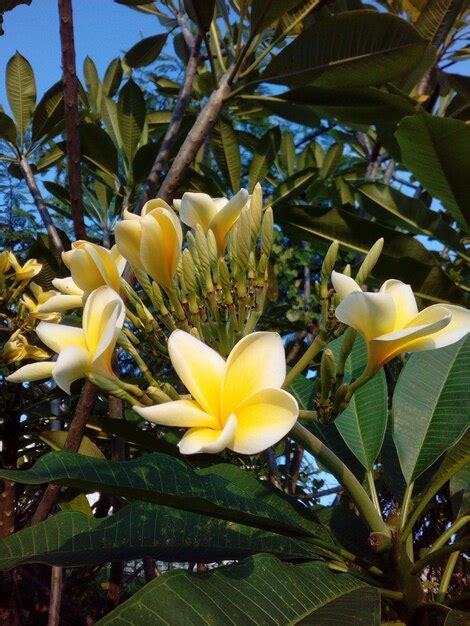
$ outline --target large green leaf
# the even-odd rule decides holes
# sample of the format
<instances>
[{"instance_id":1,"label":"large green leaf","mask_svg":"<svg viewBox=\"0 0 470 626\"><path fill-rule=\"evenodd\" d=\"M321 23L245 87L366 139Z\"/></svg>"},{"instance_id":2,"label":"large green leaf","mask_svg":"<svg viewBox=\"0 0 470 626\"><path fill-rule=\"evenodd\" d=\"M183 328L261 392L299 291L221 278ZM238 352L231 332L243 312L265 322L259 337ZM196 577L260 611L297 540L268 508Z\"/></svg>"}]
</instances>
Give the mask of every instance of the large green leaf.
<instances>
[{"instance_id":1,"label":"large green leaf","mask_svg":"<svg viewBox=\"0 0 470 626\"><path fill-rule=\"evenodd\" d=\"M239 190L240 186L241 170L241 165L240 150L237 136L229 120L225 119L220 119L214 128L211 134L211 141L212 147L218 166L229 182L232 190L235 194Z\"/></svg>"},{"instance_id":2,"label":"large green leaf","mask_svg":"<svg viewBox=\"0 0 470 626\"><path fill-rule=\"evenodd\" d=\"M6 114L2 111L0 111L0 138L10 142L15 145L17 140L17 129L15 124L13 120Z\"/></svg>"},{"instance_id":3,"label":"large green leaf","mask_svg":"<svg viewBox=\"0 0 470 626\"><path fill-rule=\"evenodd\" d=\"M468 383L468 373L470 369L470 335L458 342L445 348L413 354L405 366L399 378L393 397L393 434L403 474L408 483L415 480L421 474L448 449L456 443L470 424L470 387Z\"/></svg>"},{"instance_id":4,"label":"large green leaf","mask_svg":"<svg viewBox=\"0 0 470 626\"><path fill-rule=\"evenodd\" d=\"M403 116L415 114L415 104L406 97L390 93L375 87L340 89L326 89L313 86L299 88L280 94L278 98L289 101L284 105L288 108L291 104L309 106L312 110L323 117L337 119L344 122L359 124L369 124L398 122Z\"/></svg>"},{"instance_id":5,"label":"large green leaf","mask_svg":"<svg viewBox=\"0 0 470 626\"><path fill-rule=\"evenodd\" d=\"M302 206L281 207L276 210L275 217L287 234L296 239L307 240L318 237L329 241L337 240L347 248L365 254L380 236L385 238L385 245L381 256L373 271L373 276L379 280L385 280L392 277L411 284L415 293L420 297L437 302L450 302L462 304L463 296L459 289L443 271L435 257L418 241L404 234L360 217L352 212L339 209L326 210Z\"/></svg>"},{"instance_id":6,"label":"large green leaf","mask_svg":"<svg viewBox=\"0 0 470 626\"><path fill-rule=\"evenodd\" d=\"M311 184L318 177L318 169L314 167L309 167L293 174L283 181L274 189L272 197L269 203L273 207L277 204L290 201L297 196Z\"/></svg>"},{"instance_id":7,"label":"large green leaf","mask_svg":"<svg viewBox=\"0 0 470 626\"><path fill-rule=\"evenodd\" d=\"M144 97L141 89L133 80L129 80L120 91L118 102L118 119L120 134L129 165L131 163L142 136L145 122L146 108Z\"/></svg>"},{"instance_id":8,"label":"large green leaf","mask_svg":"<svg viewBox=\"0 0 470 626\"><path fill-rule=\"evenodd\" d=\"M9 60L6 67L6 88L8 101L16 123L20 139L21 145L25 137L25 133L31 119L36 100L36 87L34 75L31 65L22 55L17 52Z\"/></svg>"},{"instance_id":9,"label":"large green leaf","mask_svg":"<svg viewBox=\"0 0 470 626\"><path fill-rule=\"evenodd\" d=\"M122 79L123 73L122 64L120 58L115 58L109 65L105 72L102 85L103 90L103 94L111 98L116 94L119 88Z\"/></svg>"},{"instance_id":10,"label":"large green leaf","mask_svg":"<svg viewBox=\"0 0 470 626\"><path fill-rule=\"evenodd\" d=\"M149 65L157 59L163 48L166 42L167 34L160 34L149 37L143 39L136 44L125 54L124 59L128 66L134 68L143 67Z\"/></svg>"},{"instance_id":11,"label":"large green leaf","mask_svg":"<svg viewBox=\"0 0 470 626\"><path fill-rule=\"evenodd\" d=\"M215 0L184 0L184 5L186 10L192 21L194 21L202 32L208 31L214 16L215 6Z\"/></svg>"},{"instance_id":12,"label":"large green leaf","mask_svg":"<svg viewBox=\"0 0 470 626\"><path fill-rule=\"evenodd\" d=\"M217 475L217 466L211 468L211 472L195 471L182 461L160 453L150 454L137 459L125 462L102 460L62 451L49 453L40 458L32 469L24 471L0 470L0 476L7 477L11 480L29 484L42 484L51 482L92 492L98 490L125 497L138 498L167 506L211 515L272 530L287 532L300 535L311 534L295 524L283 513L249 496L232 481L242 470L233 470L230 482Z\"/></svg>"},{"instance_id":13,"label":"large green leaf","mask_svg":"<svg viewBox=\"0 0 470 626\"><path fill-rule=\"evenodd\" d=\"M464 0L428 0L415 24L417 30L421 35L425 39L433 44L437 47L443 42L464 6Z\"/></svg>"},{"instance_id":14,"label":"large green leaf","mask_svg":"<svg viewBox=\"0 0 470 626\"><path fill-rule=\"evenodd\" d=\"M263 180L269 171L276 157L280 147L281 139L281 133L279 127L275 127L268 130L263 136L258 139L255 153L253 155L249 168L249 180L250 190L253 190L256 183Z\"/></svg>"},{"instance_id":15,"label":"large green leaf","mask_svg":"<svg viewBox=\"0 0 470 626\"><path fill-rule=\"evenodd\" d=\"M419 495L417 499L414 503L415 507L405 530L406 533L421 516L426 509L428 503L441 488L455 475L469 465L470 459L470 432L467 431L454 447L451 448L443 457L438 469L433 475L428 485Z\"/></svg>"},{"instance_id":16,"label":"large green leaf","mask_svg":"<svg viewBox=\"0 0 470 626\"><path fill-rule=\"evenodd\" d=\"M258 102L271 113L276 116L281 117L291 122L292 122L310 127L318 127L320 124L320 119L315 111L312 107L292 102L287 102L279 98L275 98L260 96L257 98L254 96L250 96L250 99Z\"/></svg>"},{"instance_id":17,"label":"large green leaf","mask_svg":"<svg viewBox=\"0 0 470 626\"><path fill-rule=\"evenodd\" d=\"M253 0L251 4L251 33L253 34L257 33L274 24L288 11L303 2L303 0Z\"/></svg>"},{"instance_id":18,"label":"large green leaf","mask_svg":"<svg viewBox=\"0 0 470 626\"><path fill-rule=\"evenodd\" d=\"M97 113L101 110L102 92L102 86L95 63L88 55L84 61L83 70L89 103L90 103L93 111Z\"/></svg>"},{"instance_id":19,"label":"large green leaf","mask_svg":"<svg viewBox=\"0 0 470 626\"><path fill-rule=\"evenodd\" d=\"M49 138L53 136L59 131L64 121L64 110L63 87L62 81L58 81L51 88L47 90L35 109L32 122L32 137L33 141Z\"/></svg>"},{"instance_id":20,"label":"large green leaf","mask_svg":"<svg viewBox=\"0 0 470 626\"><path fill-rule=\"evenodd\" d=\"M401 149L403 163L423 185L429 193L441 200L445 207L463 228L470 229L470 179L468 175L470 168L470 129L463 121L436 117L424 112L412 116L406 117L401 121L395 134Z\"/></svg>"},{"instance_id":21,"label":"large green leaf","mask_svg":"<svg viewBox=\"0 0 470 626\"><path fill-rule=\"evenodd\" d=\"M80 125L81 150L83 157L93 165L112 177L117 177L119 172L118 163L118 156L116 148L112 140L106 131L96 124L83 122Z\"/></svg>"},{"instance_id":22,"label":"large green leaf","mask_svg":"<svg viewBox=\"0 0 470 626\"><path fill-rule=\"evenodd\" d=\"M411 70L419 62L427 44L407 22L389 14L366 10L340 13L330 18L319 21L307 29L273 58L263 75L266 81L298 86L313 84L319 87L340 88L381 85L399 78Z\"/></svg>"},{"instance_id":23,"label":"large green leaf","mask_svg":"<svg viewBox=\"0 0 470 626\"><path fill-rule=\"evenodd\" d=\"M291 626L295 624L310 624L336 626L347 624L374 626L380 626L380 595L378 591L349 575L334 573L323 562L310 562L299 565L284 564L273 556L257 555L236 565L217 569L209 574L191 574L182 570L163 575L150 583L99 622L99 626L146 626L150 622L155 625L174 624L225 626L229 623L242 625L273 626Z\"/></svg>"},{"instance_id":24,"label":"large green leaf","mask_svg":"<svg viewBox=\"0 0 470 626\"><path fill-rule=\"evenodd\" d=\"M390 224L405 228L416 234L423 234L442 242L469 258L457 232L442 218L442 213L429 209L420 199L408 196L392 187L377 183L367 183L357 188L362 196L362 204L367 211L376 217Z\"/></svg>"},{"instance_id":25,"label":"large green leaf","mask_svg":"<svg viewBox=\"0 0 470 626\"><path fill-rule=\"evenodd\" d=\"M60 513L33 527L25 528L0 542L0 569L9 569L23 563L39 562L70 567L95 564L119 559L128 560L147 556L169 561L187 561L210 562L228 559L243 558L257 552L271 552L283 558L307 558L313 555L311 550L292 538L234 523L186 511L176 510L152 503L134 502L112 515L98 520L79 512L68 512Z\"/></svg>"},{"instance_id":26,"label":"large green leaf","mask_svg":"<svg viewBox=\"0 0 470 626\"><path fill-rule=\"evenodd\" d=\"M387 386L384 372L382 368L375 376L362 387L356 391L347 407L336 419L334 423L345 442L365 468L367 470L371 470L381 449L387 424L388 409L387 404ZM367 347L362 338L358 336L345 368L345 382L357 377L364 371L367 361ZM328 345L338 359L344 335Z\"/></svg>"}]
</instances>

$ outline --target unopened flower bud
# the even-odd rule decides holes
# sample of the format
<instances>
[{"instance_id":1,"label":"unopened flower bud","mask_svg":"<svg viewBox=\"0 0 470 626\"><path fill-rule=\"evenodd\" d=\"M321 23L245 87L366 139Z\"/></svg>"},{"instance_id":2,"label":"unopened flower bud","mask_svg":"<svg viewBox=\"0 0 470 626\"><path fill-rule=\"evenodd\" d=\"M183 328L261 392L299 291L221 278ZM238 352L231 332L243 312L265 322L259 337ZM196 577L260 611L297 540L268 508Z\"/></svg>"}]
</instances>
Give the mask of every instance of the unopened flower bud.
<instances>
[{"instance_id":1,"label":"unopened flower bud","mask_svg":"<svg viewBox=\"0 0 470 626\"><path fill-rule=\"evenodd\" d=\"M323 352L321 360L320 373L321 388L320 397L320 403L325 403L327 402L331 391L336 381L336 366L334 354L331 349L327 348Z\"/></svg>"},{"instance_id":2,"label":"unopened flower bud","mask_svg":"<svg viewBox=\"0 0 470 626\"><path fill-rule=\"evenodd\" d=\"M197 284L196 273L194 263L190 251L187 249L183 251L182 262L183 274L185 285L187 290L194 293L197 289Z\"/></svg>"},{"instance_id":3,"label":"unopened flower bud","mask_svg":"<svg viewBox=\"0 0 470 626\"><path fill-rule=\"evenodd\" d=\"M198 224L196 228L196 235L195 237L197 250L199 258L201 269L205 271L209 270L210 266L209 253L207 245L207 241L202 227Z\"/></svg>"},{"instance_id":4,"label":"unopened flower bud","mask_svg":"<svg viewBox=\"0 0 470 626\"><path fill-rule=\"evenodd\" d=\"M376 241L367 254L359 269L356 277L356 281L358 285L364 284L370 274L378 261L383 248L384 243L384 239L381 238Z\"/></svg>"},{"instance_id":5,"label":"unopened flower bud","mask_svg":"<svg viewBox=\"0 0 470 626\"><path fill-rule=\"evenodd\" d=\"M273 241L274 230L274 225L273 212L271 207L268 207L265 211L263 216L261 230L261 245L262 253L266 255L269 258Z\"/></svg>"}]
</instances>

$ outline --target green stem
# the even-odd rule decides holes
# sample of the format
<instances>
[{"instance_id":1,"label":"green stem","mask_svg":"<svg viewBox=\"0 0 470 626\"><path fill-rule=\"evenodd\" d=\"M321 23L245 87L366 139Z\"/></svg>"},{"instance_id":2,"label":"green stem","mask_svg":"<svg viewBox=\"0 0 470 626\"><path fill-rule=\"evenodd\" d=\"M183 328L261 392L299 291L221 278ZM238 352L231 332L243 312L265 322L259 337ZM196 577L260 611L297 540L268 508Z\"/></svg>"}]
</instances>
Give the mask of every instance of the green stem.
<instances>
[{"instance_id":1,"label":"green stem","mask_svg":"<svg viewBox=\"0 0 470 626\"><path fill-rule=\"evenodd\" d=\"M407 485L404 496L401 509L400 516L400 530L403 530L405 528L411 504L414 485L414 482L412 482Z\"/></svg>"},{"instance_id":2,"label":"green stem","mask_svg":"<svg viewBox=\"0 0 470 626\"><path fill-rule=\"evenodd\" d=\"M470 515L466 515L455 521L435 542L430 549L429 553L433 552L441 548L451 539L453 535L470 522Z\"/></svg>"},{"instance_id":3,"label":"green stem","mask_svg":"<svg viewBox=\"0 0 470 626\"><path fill-rule=\"evenodd\" d=\"M292 431L293 438L310 451L331 474L333 474L338 481L345 489L349 494L354 503L371 530L388 538L391 538L391 531L377 512L367 493L354 475L340 459L314 435L297 422Z\"/></svg>"},{"instance_id":4,"label":"green stem","mask_svg":"<svg viewBox=\"0 0 470 626\"><path fill-rule=\"evenodd\" d=\"M456 552L451 553L443 573L440 583L438 593L436 598L436 602L440 603L444 602L447 592L454 570L456 564L458 560L460 553L459 551L454 551Z\"/></svg>"},{"instance_id":5,"label":"green stem","mask_svg":"<svg viewBox=\"0 0 470 626\"><path fill-rule=\"evenodd\" d=\"M299 360L291 369L287 374L283 386L286 389L293 381L297 376L301 374L304 369L308 366L311 361L322 349L326 344L326 336L321 330L317 335L312 343Z\"/></svg>"},{"instance_id":6,"label":"green stem","mask_svg":"<svg viewBox=\"0 0 470 626\"><path fill-rule=\"evenodd\" d=\"M470 539L463 539L427 554L412 567L410 571L411 574L417 574L432 562L437 561L443 557L456 551L467 551L470 547Z\"/></svg>"},{"instance_id":7,"label":"green stem","mask_svg":"<svg viewBox=\"0 0 470 626\"><path fill-rule=\"evenodd\" d=\"M375 485L374 476L372 470L368 470L366 473L370 493L372 501L379 515L382 515L380 504L378 498L377 491Z\"/></svg>"},{"instance_id":8,"label":"green stem","mask_svg":"<svg viewBox=\"0 0 470 626\"><path fill-rule=\"evenodd\" d=\"M300 410L299 413L299 419L301 419L307 421L311 421L318 422L318 415L316 411L306 410Z\"/></svg>"}]
</instances>

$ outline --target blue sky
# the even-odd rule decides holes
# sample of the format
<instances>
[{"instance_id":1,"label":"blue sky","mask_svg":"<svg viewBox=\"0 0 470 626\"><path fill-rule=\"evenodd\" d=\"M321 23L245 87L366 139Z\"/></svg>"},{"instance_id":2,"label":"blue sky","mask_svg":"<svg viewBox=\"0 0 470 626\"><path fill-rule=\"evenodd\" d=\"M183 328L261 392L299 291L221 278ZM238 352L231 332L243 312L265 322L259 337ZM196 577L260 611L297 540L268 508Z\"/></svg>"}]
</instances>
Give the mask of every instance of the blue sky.
<instances>
[{"instance_id":1,"label":"blue sky","mask_svg":"<svg viewBox=\"0 0 470 626\"><path fill-rule=\"evenodd\" d=\"M35 73L39 97L54 83L61 77L61 60L57 0L32 0L31 6L21 5L4 15L4 34L0 39L0 102L7 109L5 89L5 67L8 60L17 50L30 61ZM81 79L83 61L88 54L95 62L101 76L111 60L127 50L140 39L163 31L156 17L136 11L111 0L74 0L74 13L75 40L78 72Z\"/></svg>"}]
</instances>

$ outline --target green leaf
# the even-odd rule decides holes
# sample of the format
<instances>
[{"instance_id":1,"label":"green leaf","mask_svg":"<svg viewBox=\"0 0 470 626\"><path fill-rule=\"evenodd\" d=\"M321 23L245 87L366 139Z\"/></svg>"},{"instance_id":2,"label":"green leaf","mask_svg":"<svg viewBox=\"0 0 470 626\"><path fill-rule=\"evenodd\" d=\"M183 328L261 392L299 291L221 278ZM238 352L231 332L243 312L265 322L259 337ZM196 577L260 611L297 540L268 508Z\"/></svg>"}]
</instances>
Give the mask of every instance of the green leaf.
<instances>
[{"instance_id":1,"label":"green leaf","mask_svg":"<svg viewBox=\"0 0 470 626\"><path fill-rule=\"evenodd\" d=\"M32 139L34 142L43 139L49 139L59 132L64 122L64 110L63 87L62 81L58 81L51 88L47 90L35 109L32 122Z\"/></svg>"},{"instance_id":2,"label":"green leaf","mask_svg":"<svg viewBox=\"0 0 470 626\"><path fill-rule=\"evenodd\" d=\"M137 185L146 180L154 163L159 151L160 143L149 143L140 147L135 154L132 165L132 172L133 184Z\"/></svg>"},{"instance_id":3,"label":"green leaf","mask_svg":"<svg viewBox=\"0 0 470 626\"><path fill-rule=\"evenodd\" d=\"M10 142L14 145L16 145L17 137L17 130L16 126L14 122L8 115L1 111L0 112L0 138Z\"/></svg>"},{"instance_id":4,"label":"green leaf","mask_svg":"<svg viewBox=\"0 0 470 626\"><path fill-rule=\"evenodd\" d=\"M347 407L336 419L334 423L345 442L366 470L371 470L380 452L386 431L388 412L387 399L387 386L384 372L382 368L370 381L356 391ZM364 371L367 361L367 347L362 338L358 337L355 342L352 352L346 362L345 373L345 382L357 377ZM344 339L344 335L328 345L338 359L342 343Z\"/></svg>"},{"instance_id":5,"label":"green leaf","mask_svg":"<svg viewBox=\"0 0 470 626\"><path fill-rule=\"evenodd\" d=\"M16 123L19 135L21 146L24 140L26 131L31 119L36 100L36 87L34 75L31 65L22 55L17 52L9 60L6 67L6 88L8 101Z\"/></svg>"},{"instance_id":6,"label":"green leaf","mask_svg":"<svg viewBox=\"0 0 470 626\"><path fill-rule=\"evenodd\" d=\"M197 24L202 33L207 32L209 29L214 16L215 6L215 0L184 0L184 6L191 20Z\"/></svg>"},{"instance_id":7,"label":"green leaf","mask_svg":"<svg viewBox=\"0 0 470 626\"><path fill-rule=\"evenodd\" d=\"M436 117L424 112L412 116L406 117L401 121L395 134L401 149L403 163L423 185L430 194L440 199L445 207L463 228L470 229L470 212L468 199L470 195L470 179L468 175L470 168L470 129L463 121Z\"/></svg>"},{"instance_id":8,"label":"green leaf","mask_svg":"<svg viewBox=\"0 0 470 626\"><path fill-rule=\"evenodd\" d=\"M273 207L282 202L288 202L299 195L303 191L318 177L318 169L314 167L309 167L290 176L282 182L275 188L269 204Z\"/></svg>"},{"instance_id":9,"label":"green leaf","mask_svg":"<svg viewBox=\"0 0 470 626\"><path fill-rule=\"evenodd\" d=\"M313 84L319 87L336 88L343 88L381 85L399 78L407 73L419 62L427 44L420 37L413 27L403 20L390 14L383 14L369 10L340 13L330 18L319 21L308 28L274 57L264 72L263 77L266 81L299 86Z\"/></svg>"},{"instance_id":10,"label":"green leaf","mask_svg":"<svg viewBox=\"0 0 470 626\"><path fill-rule=\"evenodd\" d=\"M230 122L226 119L220 119L214 128L211 134L211 143L215 158L220 169L230 183L231 189L235 193L240 189L241 167L240 150L237 137Z\"/></svg>"},{"instance_id":11,"label":"green leaf","mask_svg":"<svg viewBox=\"0 0 470 626\"><path fill-rule=\"evenodd\" d=\"M449 487L449 495L450 493L452 507L455 519L462 516L470 514L470 457L469 462L458 472L451 477Z\"/></svg>"},{"instance_id":12,"label":"green leaf","mask_svg":"<svg viewBox=\"0 0 470 626\"><path fill-rule=\"evenodd\" d=\"M415 293L420 297L436 302L447 302L462 304L463 296L459 289L443 271L435 257L418 241L404 234L360 217L349 211L338 209L327 210L302 206L289 206L288 208L278 207L275 216L276 221L281 225L286 234L298 240L313 240L317 237L331 241L336 240L350 250L366 254L372 245L381 237L385 237L385 245L381 256L373 271L373 275L376 279L384 281L392 277L411 284Z\"/></svg>"},{"instance_id":13,"label":"green leaf","mask_svg":"<svg viewBox=\"0 0 470 626\"><path fill-rule=\"evenodd\" d=\"M84 158L90 163L114 178L118 176L119 169L118 166L118 156L116 148L112 140L105 130L96 124L83 122L80 125L81 152Z\"/></svg>"},{"instance_id":14,"label":"green leaf","mask_svg":"<svg viewBox=\"0 0 470 626\"><path fill-rule=\"evenodd\" d=\"M103 94L108 97L111 98L116 94L120 86L123 74L122 64L120 58L115 58L109 65L105 73L102 84Z\"/></svg>"},{"instance_id":15,"label":"green leaf","mask_svg":"<svg viewBox=\"0 0 470 626\"><path fill-rule=\"evenodd\" d=\"M341 143L337 143L330 146L330 147L325 155L319 171L319 177L325 179L332 175L335 171L341 162L343 155L343 151L344 147Z\"/></svg>"},{"instance_id":16,"label":"green leaf","mask_svg":"<svg viewBox=\"0 0 470 626\"><path fill-rule=\"evenodd\" d=\"M408 484L419 476L447 450L458 441L469 425L470 389L468 382L468 373L470 369L470 335L449 347L412 354L401 373L393 397L393 434L402 470Z\"/></svg>"},{"instance_id":17,"label":"green leaf","mask_svg":"<svg viewBox=\"0 0 470 626\"><path fill-rule=\"evenodd\" d=\"M283 17L286 12L303 2L303 0L253 0L251 4L251 33L255 34L275 24L279 19Z\"/></svg>"},{"instance_id":18,"label":"green leaf","mask_svg":"<svg viewBox=\"0 0 470 626\"><path fill-rule=\"evenodd\" d=\"M24 471L6 470L0 469L0 476L7 477L11 480L31 484L41 484L52 482L65 486L84 489L88 492L102 491L126 497L143 499L170 507L206 514L267 529L301 535L309 534L276 510L249 497L235 485L215 475L207 476L202 472L192 470L186 463L166 455L155 453L128 462L108 461L62 451L47 454L41 457L32 469Z\"/></svg>"},{"instance_id":19,"label":"green leaf","mask_svg":"<svg viewBox=\"0 0 470 626\"><path fill-rule=\"evenodd\" d=\"M408 196L396 189L379 183L368 183L358 187L359 193L363 196L362 201L363 207L374 216L394 226L404 228L416 234L423 234L442 242L467 257L465 248L461 242L459 234L442 219L442 213L429 209L420 199Z\"/></svg>"},{"instance_id":20,"label":"green leaf","mask_svg":"<svg viewBox=\"0 0 470 626\"><path fill-rule=\"evenodd\" d=\"M415 24L415 27L422 37L437 47L443 42L464 6L464 0L428 0Z\"/></svg>"},{"instance_id":21,"label":"green leaf","mask_svg":"<svg viewBox=\"0 0 470 626\"><path fill-rule=\"evenodd\" d=\"M148 37L143 39L129 49L127 53L125 54L124 59L128 66L132 68L137 68L147 66L154 62L160 54L167 40L167 34L159 34L154 36Z\"/></svg>"},{"instance_id":22,"label":"green leaf","mask_svg":"<svg viewBox=\"0 0 470 626\"><path fill-rule=\"evenodd\" d=\"M55 451L63 450L64 448L67 437L67 431L56 431L48 430L50 431L45 431L39 434L40 439L43 441ZM83 437L78 450L78 454L88 456L90 457L103 459L104 455L100 450L87 436Z\"/></svg>"},{"instance_id":23,"label":"green leaf","mask_svg":"<svg viewBox=\"0 0 470 626\"><path fill-rule=\"evenodd\" d=\"M253 155L249 168L249 180L250 190L253 190L256 183L262 181L266 176L275 160L280 147L281 139L281 133L279 127L275 127L268 130L257 142L256 152Z\"/></svg>"},{"instance_id":24,"label":"green leaf","mask_svg":"<svg viewBox=\"0 0 470 626\"><path fill-rule=\"evenodd\" d=\"M291 122L314 128L320 126L320 119L312 107L291 102L286 102L279 99L269 99L261 96L255 100L274 115L285 119ZM252 96L250 99L253 100Z\"/></svg>"},{"instance_id":25,"label":"green leaf","mask_svg":"<svg viewBox=\"0 0 470 626\"><path fill-rule=\"evenodd\" d=\"M100 621L98 626L146 626L150 620L153 625L174 624L225 626L229 623L242 625L287 626L301 623L334 626L343 626L347 623L366 626L380 626L380 592L348 574L333 573L323 562L310 562L299 565L284 564L273 556L259 554L233 566L219 568L207 574L192 574L182 570L163 575L152 581Z\"/></svg>"},{"instance_id":26,"label":"green leaf","mask_svg":"<svg viewBox=\"0 0 470 626\"><path fill-rule=\"evenodd\" d=\"M141 89L131 78L120 91L118 102L118 119L120 134L128 163L131 163L141 139L145 123L146 107L144 97Z\"/></svg>"},{"instance_id":27,"label":"green leaf","mask_svg":"<svg viewBox=\"0 0 470 626\"><path fill-rule=\"evenodd\" d=\"M102 112L101 110L102 119L106 132L108 133L118 150L122 147L122 140L120 135L118 114L116 102L105 95L102 100Z\"/></svg>"},{"instance_id":28,"label":"green leaf","mask_svg":"<svg viewBox=\"0 0 470 626\"><path fill-rule=\"evenodd\" d=\"M65 155L65 153L61 146L56 144L49 144L47 151L42 154L36 165L36 171L41 172L46 170L50 167L56 164L62 160Z\"/></svg>"},{"instance_id":29,"label":"green leaf","mask_svg":"<svg viewBox=\"0 0 470 626\"><path fill-rule=\"evenodd\" d=\"M84 59L83 71L86 85L88 92L88 97L92 110L97 113L101 110L102 91L102 87L94 61L88 56Z\"/></svg>"},{"instance_id":30,"label":"green leaf","mask_svg":"<svg viewBox=\"0 0 470 626\"><path fill-rule=\"evenodd\" d=\"M23 529L0 542L0 569L9 569L23 563L38 562L69 567L88 565L117 560L132 560L147 556L170 561L188 561L207 562L243 558L257 552L271 552L283 558L308 558L313 556L313 552L296 540L289 537L186 511L180 511L152 503L132 502L113 515L97 520L79 512L68 512L60 513L33 527Z\"/></svg>"},{"instance_id":31,"label":"green leaf","mask_svg":"<svg viewBox=\"0 0 470 626\"><path fill-rule=\"evenodd\" d=\"M412 100L400 95L392 94L375 87L367 87L359 89L324 89L316 87L309 86L299 89L295 89L281 94L277 97L288 100L287 107L292 104L308 106L319 115L326 118L333 118L345 122L357 124L396 123L406 115L411 115L415 113L415 104Z\"/></svg>"}]
</instances>

